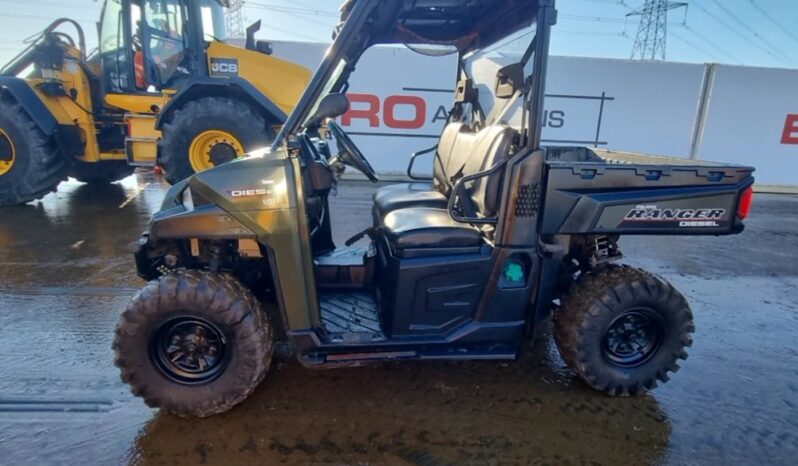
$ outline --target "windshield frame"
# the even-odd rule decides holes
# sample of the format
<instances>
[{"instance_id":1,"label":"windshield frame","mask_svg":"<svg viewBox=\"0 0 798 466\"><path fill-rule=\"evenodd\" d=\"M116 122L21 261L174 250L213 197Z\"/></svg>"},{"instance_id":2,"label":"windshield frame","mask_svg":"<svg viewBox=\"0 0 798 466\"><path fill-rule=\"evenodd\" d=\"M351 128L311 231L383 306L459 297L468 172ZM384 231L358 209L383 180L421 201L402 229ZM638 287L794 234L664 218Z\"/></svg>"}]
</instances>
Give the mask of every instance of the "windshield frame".
<instances>
[{"instance_id":1,"label":"windshield frame","mask_svg":"<svg viewBox=\"0 0 798 466\"><path fill-rule=\"evenodd\" d=\"M275 151L285 144L292 143L302 130L312 110L318 107L318 103L324 96L320 94L327 89L331 93L340 92L345 86L360 57L369 47L382 43L395 43L396 37L384 34L382 30L401 10L404 0L348 0L342 8L342 23L337 27L338 35L330 46L302 96L274 140L271 149ZM533 36L537 38L530 45L532 73L525 86L525 106L530 109L525 111L526 123L522 144L536 148L540 147L543 106L551 28L557 21L557 13L553 0L534 0L534 15L524 16L534 28ZM484 29L482 39L494 39L485 48L504 40L517 31L503 30L508 34L503 37L496 27ZM458 55L458 80L462 67L462 60L469 52L468 47L463 47ZM346 59L347 65L339 76L335 76L335 68L341 58ZM494 20L493 26L500 24Z\"/></svg>"},{"instance_id":2,"label":"windshield frame","mask_svg":"<svg viewBox=\"0 0 798 466\"><path fill-rule=\"evenodd\" d=\"M298 102L294 110L289 116L282 128L273 141L272 150L276 150L285 143L289 135L295 135L301 130L308 118L324 96L322 92L328 89L330 94L339 91L348 80L360 55L367 48L368 38L368 28L365 24L371 12L379 3L361 1L355 3L345 20L336 38L327 50L323 59L316 72ZM347 64L339 75L335 76L336 68L342 58Z\"/></svg>"},{"instance_id":3,"label":"windshield frame","mask_svg":"<svg viewBox=\"0 0 798 466\"><path fill-rule=\"evenodd\" d=\"M533 59L537 37L537 21L529 25L480 48L474 49L460 55L458 65L459 75L458 80L469 79L476 91L477 107L473 109L481 113L481 118L486 118L497 105L502 105L502 99L496 96L496 73L502 68L510 65L519 63L523 65L523 95L527 94L529 90L529 80L535 72ZM513 46L517 43L522 46L519 50Z\"/></svg>"}]
</instances>

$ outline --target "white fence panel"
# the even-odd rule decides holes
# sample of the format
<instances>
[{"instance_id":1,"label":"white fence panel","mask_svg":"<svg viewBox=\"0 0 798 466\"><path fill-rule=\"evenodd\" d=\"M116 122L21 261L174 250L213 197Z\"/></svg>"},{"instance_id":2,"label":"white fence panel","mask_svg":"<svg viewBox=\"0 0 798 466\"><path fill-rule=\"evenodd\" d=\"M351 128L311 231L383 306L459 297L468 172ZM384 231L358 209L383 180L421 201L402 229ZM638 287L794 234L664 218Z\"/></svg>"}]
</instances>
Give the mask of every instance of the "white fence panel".
<instances>
[{"instance_id":1,"label":"white fence panel","mask_svg":"<svg viewBox=\"0 0 798 466\"><path fill-rule=\"evenodd\" d=\"M573 144L690 158L695 142L695 157L707 160L754 165L758 184L798 186L798 71L727 66L566 57L552 57L549 69L543 139L546 144ZM455 56L426 57L404 48L376 47L366 52L353 76L349 91L352 104L351 113L340 121L382 175L403 174L411 152L434 145L451 102L451 92L455 79ZM275 54L315 69L327 46L320 44L274 42ZM703 124L698 114L702 100L706 105ZM705 90L704 83L711 66L713 72ZM432 164L420 162L419 169Z\"/></svg>"},{"instance_id":2,"label":"white fence panel","mask_svg":"<svg viewBox=\"0 0 798 466\"><path fill-rule=\"evenodd\" d=\"M751 165L757 169L755 174L758 184L783 185L798 185L798 70L787 70L726 66L716 65L706 120L703 129L703 142L699 148L697 158Z\"/></svg>"}]
</instances>

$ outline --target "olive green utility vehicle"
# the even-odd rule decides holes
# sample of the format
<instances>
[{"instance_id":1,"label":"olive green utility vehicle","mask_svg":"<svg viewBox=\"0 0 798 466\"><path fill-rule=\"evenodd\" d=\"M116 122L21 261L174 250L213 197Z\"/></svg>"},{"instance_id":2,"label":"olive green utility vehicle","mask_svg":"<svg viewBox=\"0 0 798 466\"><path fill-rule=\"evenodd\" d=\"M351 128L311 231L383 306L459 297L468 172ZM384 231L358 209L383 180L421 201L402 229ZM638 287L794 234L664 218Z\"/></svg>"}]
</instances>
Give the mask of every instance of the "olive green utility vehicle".
<instances>
[{"instance_id":1,"label":"olive green utility vehicle","mask_svg":"<svg viewBox=\"0 0 798 466\"><path fill-rule=\"evenodd\" d=\"M741 232L751 199L752 168L575 147L543 148L541 135L550 32L557 18L553 0L357 0L346 3L336 39L271 148L199 173L172 187L135 250L138 273L150 282L134 297L118 323L114 347L123 380L150 405L183 416L205 416L225 411L245 399L268 373L276 335L286 335L302 364L309 367L350 366L385 360L515 360L538 324L553 313L555 339L565 362L590 386L612 395L635 394L654 387L685 358L694 328L691 310L684 296L662 278L636 268L614 264L621 256L617 241L620 235L723 235ZM352 167L376 183L379 178L365 156L334 119L348 110L347 83L364 51L377 44L406 44L417 51L458 53L451 112L436 147L413 155L408 173L416 182L379 187L373 199L372 223L343 247L333 244L329 200L345 167ZM422 162L430 165L431 177L419 175ZM368 157L397 157L379 152Z\"/></svg>"}]
</instances>

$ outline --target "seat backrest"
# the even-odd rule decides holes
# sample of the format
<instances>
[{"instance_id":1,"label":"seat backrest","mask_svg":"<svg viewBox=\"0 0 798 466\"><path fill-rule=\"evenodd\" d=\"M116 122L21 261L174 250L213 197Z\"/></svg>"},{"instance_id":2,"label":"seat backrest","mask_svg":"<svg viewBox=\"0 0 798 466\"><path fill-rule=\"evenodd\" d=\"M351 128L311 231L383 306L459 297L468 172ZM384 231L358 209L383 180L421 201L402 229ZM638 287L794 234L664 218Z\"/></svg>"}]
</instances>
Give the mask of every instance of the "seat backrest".
<instances>
[{"instance_id":1,"label":"seat backrest","mask_svg":"<svg viewBox=\"0 0 798 466\"><path fill-rule=\"evenodd\" d=\"M434 164L434 188L449 197L454 184L460 177L474 174L487 170L508 157L515 133L509 125L501 124L491 125L475 133L463 122L454 122L446 125L439 141ZM483 216L487 217L495 215L499 202L499 193L503 176L502 171L476 180L466 188L472 206Z\"/></svg>"},{"instance_id":2,"label":"seat backrest","mask_svg":"<svg viewBox=\"0 0 798 466\"><path fill-rule=\"evenodd\" d=\"M504 124L495 124L485 128L477 134L462 175L467 176L486 171L510 157L513 143L517 132L509 126ZM494 173L474 180L466 189L468 197L474 209L483 217L491 217L496 215L500 204L500 198L504 175L504 170L499 170Z\"/></svg>"},{"instance_id":3,"label":"seat backrest","mask_svg":"<svg viewBox=\"0 0 798 466\"><path fill-rule=\"evenodd\" d=\"M450 170L458 170L456 159L467 156L454 149L459 138L471 134L467 125L462 122L453 122L447 124L444 129L438 142L436 154L433 164L433 183L434 189L444 194L448 195L452 187L452 183L451 178L456 174Z\"/></svg>"}]
</instances>

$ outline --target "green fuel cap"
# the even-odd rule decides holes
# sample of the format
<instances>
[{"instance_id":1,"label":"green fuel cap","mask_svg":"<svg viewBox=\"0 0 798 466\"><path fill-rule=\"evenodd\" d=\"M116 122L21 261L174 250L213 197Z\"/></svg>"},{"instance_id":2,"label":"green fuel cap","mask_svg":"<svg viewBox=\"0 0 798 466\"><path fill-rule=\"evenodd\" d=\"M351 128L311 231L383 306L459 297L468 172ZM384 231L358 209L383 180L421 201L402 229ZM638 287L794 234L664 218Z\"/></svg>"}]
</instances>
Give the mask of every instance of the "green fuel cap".
<instances>
[{"instance_id":1,"label":"green fuel cap","mask_svg":"<svg viewBox=\"0 0 798 466\"><path fill-rule=\"evenodd\" d=\"M525 276L524 269L523 265L519 262L515 261L508 261L504 267L503 273L503 277L505 281L512 285L517 285L525 283Z\"/></svg>"}]
</instances>

